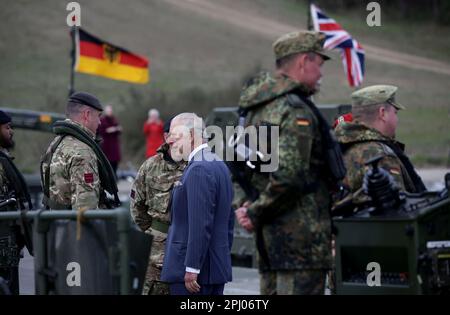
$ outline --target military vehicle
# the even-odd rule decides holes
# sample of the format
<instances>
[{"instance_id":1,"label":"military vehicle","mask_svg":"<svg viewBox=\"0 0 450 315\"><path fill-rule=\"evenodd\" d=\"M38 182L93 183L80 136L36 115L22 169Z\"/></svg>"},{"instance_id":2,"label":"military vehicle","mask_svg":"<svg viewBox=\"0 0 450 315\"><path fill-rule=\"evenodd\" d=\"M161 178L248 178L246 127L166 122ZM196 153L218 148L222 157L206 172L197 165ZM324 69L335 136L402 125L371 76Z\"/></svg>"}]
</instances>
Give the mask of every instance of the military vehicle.
<instances>
[{"instance_id":1,"label":"military vehicle","mask_svg":"<svg viewBox=\"0 0 450 315\"><path fill-rule=\"evenodd\" d=\"M235 221L234 238L232 253L233 264L246 267L256 267L256 250L253 235L249 233L238 224ZM226 144L226 126L237 126L239 119L238 107L217 107L206 117L205 122L206 126L217 126L221 128L223 135L223 143L216 147L217 150L222 150L225 142ZM331 126L338 117L351 111L351 104L324 104L317 106Z\"/></svg>"},{"instance_id":2,"label":"military vehicle","mask_svg":"<svg viewBox=\"0 0 450 315\"><path fill-rule=\"evenodd\" d=\"M378 167L377 164L381 158L376 158L368 162L373 168L365 174L364 187L372 201L355 212L353 206L339 208L334 214L336 257L336 294L450 294L450 172L445 177L445 187L442 191L413 194L399 192L389 173Z\"/></svg>"}]
</instances>

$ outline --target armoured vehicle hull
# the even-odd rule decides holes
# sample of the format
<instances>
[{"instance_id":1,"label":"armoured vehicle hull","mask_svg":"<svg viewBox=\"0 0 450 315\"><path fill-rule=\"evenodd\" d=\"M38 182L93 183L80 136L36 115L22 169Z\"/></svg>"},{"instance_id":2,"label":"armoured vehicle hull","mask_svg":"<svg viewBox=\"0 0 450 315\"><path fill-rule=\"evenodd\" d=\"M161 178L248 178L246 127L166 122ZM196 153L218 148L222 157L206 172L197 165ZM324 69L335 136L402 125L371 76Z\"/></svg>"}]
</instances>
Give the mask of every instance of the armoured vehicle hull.
<instances>
[{"instance_id":1,"label":"armoured vehicle hull","mask_svg":"<svg viewBox=\"0 0 450 315\"><path fill-rule=\"evenodd\" d=\"M445 193L426 193L421 196L408 196L405 205L400 209L392 209L383 215L372 216L365 210L354 216L346 218L335 218L334 223L336 230L336 294L437 294L450 292L450 200ZM380 283L375 283L378 277Z\"/></svg>"}]
</instances>

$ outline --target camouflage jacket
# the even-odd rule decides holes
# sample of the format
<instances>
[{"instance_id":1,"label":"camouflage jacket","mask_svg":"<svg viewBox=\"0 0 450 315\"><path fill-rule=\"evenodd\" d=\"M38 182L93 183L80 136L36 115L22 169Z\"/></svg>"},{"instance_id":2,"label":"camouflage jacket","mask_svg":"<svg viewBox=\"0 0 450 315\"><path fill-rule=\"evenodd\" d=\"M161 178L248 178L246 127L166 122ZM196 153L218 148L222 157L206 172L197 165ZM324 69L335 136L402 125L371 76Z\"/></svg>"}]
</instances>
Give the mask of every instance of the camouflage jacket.
<instances>
[{"instance_id":1,"label":"camouflage jacket","mask_svg":"<svg viewBox=\"0 0 450 315\"><path fill-rule=\"evenodd\" d=\"M338 141L343 148L344 156L344 160L347 170L347 174L344 183L353 195L353 202L358 203L366 201L368 197L363 193L362 189L364 174L370 167L364 164L372 158L379 156L384 157L378 165L388 171L402 190L412 192L414 191L414 185L404 166L401 161L387 144L396 141L383 135L379 131L359 123L355 122L353 123L347 123L338 125L335 132ZM402 144L397 143L402 148Z\"/></svg>"},{"instance_id":2,"label":"camouflage jacket","mask_svg":"<svg viewBox=\"0 0 450 315\"><path fill-rule=\"evenodd\" d=\"M100 185L97 158L94 152L89 146L70 135L66 135L63 139L54 152L49 166L45 161L43 161L41 169L41 179L47 168L50 167L49 186L49 199L58 204L66 206L70 204L72 209L95 209L99 207L100 191ZM67 122L75 125L94 137L92 132L80 124L66 118ZM57 136L48 147L47 154L51 147L59 140L60 136ZM42 183L43 188L45 183Z\"/></svg>"},{"instance_id":3,"label":"camouflage jacket","mask_svg":"<svg viewBox=\"0 0 450 315\"><path fill-rule=\"evenodd\" d=\"M156 155L151 157L145 161L139 170L136 178L132 186L131 195L131 201L130 208L133 219L142 231L147 231L152 232L151 226L154 219L165 224L170 224L170 212L168 208L171 191L175 182L181 178L186 163L177 163L169 160L166 155L169 148L167 144L163 144L157 151Z\"/></svg>"},{"instance_id":4,"label":"camouflage jacket","mask_svg":"<svg viewBox=\"0 0 450 315\"><path fill-rule=\"evenodd\" d=\"M9 191L8 184L8 179L5 173L5 171L2 164L0 162L0 198L3 199L7 199ZM0 148L0 150L8 156L10 156L9 151L3 148Z\"/></svg>"},{"instance_id":5,"label":"camouflage jacket","mask_svg":"<svg viewBox=\"0 0 450 315\"><path fill-rule=\"evenodd\" d=\"M273 75L263 72L250 81L242 90L239 106L249 110L245 124L257 127L263 125L279 126L279 166L276 171L269 173L253 173L250 182L260 193L259 198L252 203L248 210L248 214L253 224L263 229L263 237L272 270L331 268L331 228L329 212L330 197L325 181L320 174L324 164L322 160L323 150L321 135L318 128L318 120L307 105L293 107L288 103L286 95L292 93L307 95L307 88L282 75ZM260 260L260 269L267 269L266 265Z\"/></svg>"}]
</instances>

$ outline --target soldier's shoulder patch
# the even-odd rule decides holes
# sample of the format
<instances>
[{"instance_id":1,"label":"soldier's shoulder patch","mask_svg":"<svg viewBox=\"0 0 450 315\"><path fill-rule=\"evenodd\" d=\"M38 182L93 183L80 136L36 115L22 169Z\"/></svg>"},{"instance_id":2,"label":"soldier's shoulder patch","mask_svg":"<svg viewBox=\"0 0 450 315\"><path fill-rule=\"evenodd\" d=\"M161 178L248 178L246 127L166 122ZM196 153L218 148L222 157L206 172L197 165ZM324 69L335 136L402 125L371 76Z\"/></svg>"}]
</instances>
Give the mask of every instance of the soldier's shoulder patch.
<instances>
[{"instance_id":1,"label":"soldier's shoulder patch","mask_svg":"<svg viewBox=\"0 0 450 315\"><path fill-rule=\"evenodd\" d=\"M85 183L90 184L94 182L94 174L92 173L85 173L84 176Z\"/></svg>"}]
</instances>

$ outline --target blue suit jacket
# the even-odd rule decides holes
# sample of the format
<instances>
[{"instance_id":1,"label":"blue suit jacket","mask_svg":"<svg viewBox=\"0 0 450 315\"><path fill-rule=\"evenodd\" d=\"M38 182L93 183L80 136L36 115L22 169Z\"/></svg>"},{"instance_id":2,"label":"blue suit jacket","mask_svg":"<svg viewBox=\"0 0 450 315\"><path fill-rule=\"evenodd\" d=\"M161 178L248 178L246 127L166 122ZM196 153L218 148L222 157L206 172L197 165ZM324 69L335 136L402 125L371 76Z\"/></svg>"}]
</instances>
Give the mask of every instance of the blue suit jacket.
<instances>
[{"instance_id":1,"label":"blue suit jacket","mask_svg":"<svg viewBox=\"0 0 450 315\"><path fill-rule=\"evenodd\" d=\"M230 253L233 239L234 217L232 206L233 190L229 171L224 162L220 160L207 148L198 152L194 158L188 165L181 179L181 184L175 186L173 190L171 212L172 219L167 238L161 280L170 283L179 283L184 281L186 266L200 270L197 282L201 284L223 284L232 280L231 254ZM200 161L195 161L200 157L204 158ZM210 161L215 157L216 161Z\"/></svg>"}]
</instances>

